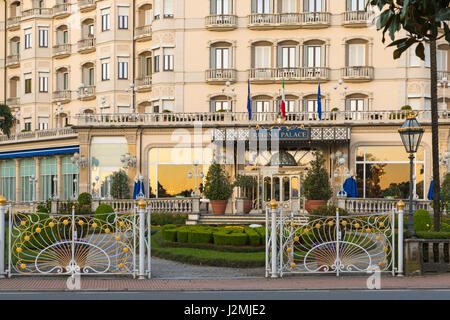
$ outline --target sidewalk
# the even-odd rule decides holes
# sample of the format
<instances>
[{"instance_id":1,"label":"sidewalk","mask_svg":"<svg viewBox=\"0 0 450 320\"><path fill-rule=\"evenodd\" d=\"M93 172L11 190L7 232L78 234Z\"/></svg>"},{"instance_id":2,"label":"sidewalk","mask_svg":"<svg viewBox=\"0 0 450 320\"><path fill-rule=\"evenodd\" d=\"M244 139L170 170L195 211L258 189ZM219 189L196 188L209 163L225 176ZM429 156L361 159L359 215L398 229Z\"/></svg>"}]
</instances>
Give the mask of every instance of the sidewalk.
<instances>
[{"instance_id":1,"label":"sidewalk","mask_svg":"<svg viewBox=\"0 0 450 320\"><path fill-rule=\"evenodd\" d=\"M346 276L342 277L330 276L306 276L290 277L281 279L259 278L210 279L180 280L162 280L158 279L136 280L129 278L105 279L95 278L91 276L83 276L81 280L81 290L98 291L184 291L211 290L230 290L234 291L261 290L296 290L345 289L367 289L366 284L368 277L358 276ZM67 290L66 282L68 277L49 278L41 277L23 277L0 279L0 292L23 291L63 291ZM383 276L381 280L381 289L450 289L450 274L446 274L409 277L397 277Z\"/></svg>"}]
</instances>

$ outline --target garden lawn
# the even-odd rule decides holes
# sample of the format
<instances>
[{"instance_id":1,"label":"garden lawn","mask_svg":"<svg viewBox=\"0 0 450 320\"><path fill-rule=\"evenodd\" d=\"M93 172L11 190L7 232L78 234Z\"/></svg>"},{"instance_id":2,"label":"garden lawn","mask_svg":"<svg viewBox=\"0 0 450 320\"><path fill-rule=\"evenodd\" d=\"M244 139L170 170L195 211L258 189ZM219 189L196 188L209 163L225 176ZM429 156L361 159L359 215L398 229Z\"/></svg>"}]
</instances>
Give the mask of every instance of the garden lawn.
<instances>
[{"instance_id":1,"label":"garden lawn","mask_svg":"<svg viewBox=\"0 0 450 320\"><path fill-rule=\"evenodd\" d=\"M204 265L221 267L242 268L248 268L263 267L265 264L265 251L257 252L227 252L203 249L185 248L162 247L157 243L161 240L161 232L158 232L152 236L152 242L151 244L152 256L184 263L195 265Z\"/></svg>"}]
</instances>

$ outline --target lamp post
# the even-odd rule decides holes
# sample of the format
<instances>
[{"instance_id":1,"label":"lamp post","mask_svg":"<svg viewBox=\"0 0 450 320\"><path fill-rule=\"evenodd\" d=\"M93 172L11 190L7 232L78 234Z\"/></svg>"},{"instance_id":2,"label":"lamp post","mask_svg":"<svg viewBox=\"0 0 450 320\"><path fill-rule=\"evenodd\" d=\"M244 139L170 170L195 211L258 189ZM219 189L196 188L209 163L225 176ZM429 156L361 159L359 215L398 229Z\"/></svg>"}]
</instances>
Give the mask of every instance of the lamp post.
<instances>
[{"instance_id":1,"label":"lamp post","mask_svg":"<svg viewBox=\"0 0 450 320\"><path fill-rule=\"evenodd\" d=\"M420 145L424 130L419 123L416 118L416 114L413 112L411 112L402 126L398 131L401 137L404 146L407 153L409 153L410 165L410 174L409 213L407 233L411 238L416 236L413 226L413 181L414 169L413 171L415 154L416 153Z\"/></svg>"},{"instance_id":2,"label":"lamp post","mask_svg":"<svg viewBox=\"0 0 450 320\"><path fill-rule=\"evenodd\" d=\"M135 95L138 90L138 89L132 81L127 89L124 90L128 93L129 91L131 94L131 113L135 114Z\"/></svg>"},{"instance_id":3,"label":"lamp post","mask_svg":"<svg viewBox=\"0 0 450 320\"><path fill-rule=\"evenodd\" d=\"M130 167L136 167L137 162L137 158L135 156L131 156L130 153L126 153L125 155L121 155L120 160L124 168L127 169Z\"/></svg>"},{"instance_id":4,"label":"lamp post","mask_svg":"<svg viewBox=\"0 0 450 320\"><path fill-rule=\"evenodd\" d=\"M143 184L144 177L141 175L139 175L139 192L137 196L135 197L139 199L145 198L145 194L142 192Z\"/></svg>"},{"instance_id":5,"label":"lamp post","mask_svg":"<svg viewBox=\"0 0 450 320\"><path fill-rule=\"evenodd\" d=\"M199 164L197 160L195 160L193 164L194 164L194 166L188 173L188 178L190 179L194 178L194 182L195 186L194 189L191 194L192 197L200 197L201 195L199 190L198 189L198 178L202 179L204 178L204 174L199 167Z\"/></svg>"},{"instance_id":6,"label":"lamp post","mask_svg":"<svg viewBox=\"0 0 450 320\"><path fill-rule=\"evenodd\" d=\"M344 106L343 111L347 111L345 109L345 101L348 87L347 85L343 85L343 80L341 79L338 80L338 85L336 85L335 84L334 89L336 92L339 88L343 88L343 92Z\"/></svg>"},{"instance_id":7,"label":"lamp post","mask_svg":"<svg viewBox=\"0 0 450 320\"><path fill-rule=\"evenodd\" d=\"M31 195L32 197L31 202L35 202L36 200L36 184L38 180L38 179L35 175L31 175L29 179L29 181L31 184L32 190Z\"/></svg>"},{"instance_id":8,"label":"lamp post","mask_svg":"<svg viewBox=\"0 0 450 320\"><path fill-rule=\"evenodd\" d=\"M77 195L77 186L78 180L79 179L75 178L73 180L73 188L74 186L73 195L73 200L76 200L78 198Z\"/></svg>"},{"instance_id":9,"label":"lamp post","mask_svg":"<svg viewBox=\"0 0 450 320\"><path fill-rule=\"evenodd\" d=\"M227 97L227 104L228 110L226 111L232 112L232 97L230 97L226 92L226 90L228 87L229 89L231 84L230 81L227 81L225 85L227 86L221 88L223 94ZM231 87L232 94L233 93L235 92L235 87Z\"/></svg>"},{"instance_id":10,"label":"lamp post","mask_svg":"<svg viewBox=\"0 0 450 320\"><path fill-rule=\"evenodd\" d=\"M53 200L58 200L58 194L57 183L58 179L56 175L53 178L53 183L54 189Z\"/></svg>"},{"instance_id":11,"label":"lamp post","mask_svg":"<svg viewBox=\"0 0 450 320\"><path fill-rule=\"evenodd\" d=\"M437 87L438 86L443 88L443 101L442 105L445 105L445 107L443 107L443 110L447 110L446 99L446 87L447 87L449 83L448 78L444 76L442 79L443 80L438 81Z\"/></svg>"},{"instance_id":12,"label":"lamp post","mask_svg":"<svg viewBox=\"0 0 450 320\"><path fill-rule=\"evenodd\" d=\"M111 176L109 176L106 178L107 184L107 194L106 199L108 200L112 200L111 191Z\"/></svg>"},{"instance_id":13,"label":"lamp post","mask_svg":"<svg viewBox=\"0 0 450 320\"><path fill-rule=\"evenodd\" d=\"M350 174L349 170L345 165L346 162L348 157L347 154L340 152L342 151L338 151L335 153L330 155L331 160L333 161L335 170L334 171L334 178L337 179L341 177L340 189L337 193L338 198L339 197L345 197L348 195L347 194L343 188L344 181L344 177L349 178Z\"/></svg>"}]
</instances>

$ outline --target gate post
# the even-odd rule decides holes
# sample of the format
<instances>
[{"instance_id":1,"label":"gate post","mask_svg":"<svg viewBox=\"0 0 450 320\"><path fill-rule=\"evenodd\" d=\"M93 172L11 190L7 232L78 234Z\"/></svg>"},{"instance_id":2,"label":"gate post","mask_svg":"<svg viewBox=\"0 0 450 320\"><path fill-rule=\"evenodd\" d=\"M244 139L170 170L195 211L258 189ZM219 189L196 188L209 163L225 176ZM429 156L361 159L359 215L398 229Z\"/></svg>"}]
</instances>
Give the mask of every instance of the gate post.
<instances>
[{"instance_id":1,"label":"gate post","mask_svg":"<svg viewBox=\"0 0 450 320\"><path fill-rule=\"evenodd\" d=\"M404 241L403 237L404 233L403 227L404 228L403 224L404 216L404 209L405 205L403 201L401 200L397 203L398 213L398 276L403 276L403 272L404 250Z\"/></svg>"},{"instance_id":2,"label":"gate post","mask_svg":"<svg viewBox=\"0 0 450 320\"><path fill-rule=\"evenodd\" d=\"M145 253L146 249L145 242L145 229L146 217L145 213L146 203L142 198L138 203L139 213L139 279L145 279Z\"/></svg>"},{"instance_id":3,"label":"gate post","mask_svg":"<svg viewBox=\"0 0 450 320\"><path fill-rule=\"evenodd\" d=\"M277 218L276 220L278 204L274 199L270 202L271 210L271 219L272 217L271 224L271 230L272 252L272 268L271 277L273 278L278 278L277 265L277 228L276 223L277 225Z\"/></svg>"},{"instance_id":4,"label":"gate post","mask_svg":"<svg viewBox=\"0 0 450 320\"><path fill-rule=\"evenodd\" d=\"M6 204L6 200L4 196L0 195L0 278L4 278L5 276L5 262L4 258L5 250L5 218Z\"/></svg>"}]
</instances>

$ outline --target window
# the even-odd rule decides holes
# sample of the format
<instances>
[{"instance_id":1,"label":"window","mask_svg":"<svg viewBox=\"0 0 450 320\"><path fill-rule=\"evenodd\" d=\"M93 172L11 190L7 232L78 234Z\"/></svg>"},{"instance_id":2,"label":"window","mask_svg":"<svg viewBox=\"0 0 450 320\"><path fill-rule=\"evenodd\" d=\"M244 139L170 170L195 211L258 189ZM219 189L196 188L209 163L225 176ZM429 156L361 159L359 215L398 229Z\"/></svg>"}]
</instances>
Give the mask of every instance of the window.
<instances>
[{"instance_id":1,"label":"window","mask_svg":"<svg viewBox=\"0 0 450 320\"><path fill-rule=\"evenodd\" d=\"M415 52L415 48L411 48L410 50L409 48L409 61L410 67L419 67L421 59L417 56Z\"/></svg>"},{"instance_id":2,"label":"window","mask_svg":"<svg viewBox=\"0 0 450 320\"><path fill-rule=\"evenodd\" d=\"M126 114L130 113L130 106L128 105L120 105L122 106L118 106L118 113L122 114Z\"/></svg>"},{"instance_id":3,"label":"window","mask_svg":"<svg viewBox=\"0 0 450 320\"><path fill-rule=\"evenodd\" d=\"M173 111L174 107L174 101L172 100L163 100L162 103L163 112L165 110L169 111Z\"/></svg>"},{"instance_id":4,"label":"window","mask_svg":"<svg viewBox=\"0 0 450 320\"><path fill-rule=\"evenodd\" d=\"M118 7L118 28L121 29L128 29L129 11L128 7Z\"/></svg>"},{"instance_id":5,"label":"window","mask_svg":"<svg viewBox=\"0 0 450 320\"><path fill-rule=\"evenodd\" d=\"M45 158L41 159L40 164L40 187L41 193L40 197L41 197L40 201L46 201L53 198L53 196L57 195L57 181L55 181L57 178L57 161L55 157Z\"/></svg>"},{"instance_id":6,"label":"window","mask_svg":"<svg viewBox=\"0 0 450 320\"><path fill-rule=\"evenodd\" d=\"M425 67L430 68L430 45L427 43L425 43L425 59L424 63Z\"/></svg>"},{"instance_id":7,"label":"window","mask_svg":"<svg viewBox=\"0 0 450 320\"><path fill-rule=\"evenodd\" d=\"M174 55L173 51L175 51L171 48L164 48L164 71L173 71L174 69Z\"/></svg>"},{"instance_id":8,"label":"window","mask_svg":"<svg viewBox=\"0 0 450 320\"><path fill-rule=\"evenodd\" d=\"M27 29L26 31L25 29L25 49L28 49L32 47L32 33L31 29Z\"/></svg>"},{"instance_id":9,"label":"window","mask_svg":"<svg viewBox=\"0 0 450 320\"><path fill-rule=\"evenodd\" d=\"M110 30L110 10L108 9L104 9L101 11L102 21L102 31L106 31Z\"/></svg>"},{"instance_id":10,"label":"window","mask_svg":"<svg viewBox=\"0 0 450 320\"><path fill-rule=\"evenodd\" d=\"M6 160L1 162L1 176L2 192L5 198L14 202L16 201L16 166L14 160Z\"/></svg>"},{"instance_id":11,"label":"window","mask_svg":"<svg viewBox=\"0 0 450 320\"><path fill-rule=\"evenodd\" d=\"M173 18L174 16L173 0L163 0L164 6L164 18Z\"/></svg>"},{"instance_id":12,"label":"window","mask_svg":"<svg viewBox=\"0 0 450 320\"><path fill-rule=\"evenodd\" d=\"M76 199L78 194L78 180L79 170L77 166L71 162L71 157L70 156L62 158L62 195L60 195L61 200L65 200Z\"/></svg>"},{"instance_id":13,"label":"window","mask_svg":"<svg viewBox=\"0 0 450 320\"><path fill-rule=\"evenodd\" d=\"M252 5L253 3L252 10L253 8L253 13L267 14L270 13L270 0L252 0Z\"/></svg>"},{"instance_id":14,"label":"window","mask_svg":"<svg viewBox=\"0 0 450 320\"><path fill-rule=\"evenodd\" d=\"M32 125L31 118L28 118L24 119L24 130L26 131L30 131L32 130L32 126L30 125Z\"/></svg>"},{"instance_id":15,"label":"window","mask_svg":"<svg viewBox=\"0 0 450 320\"><path fill-rule=\"evenodd\" d=\"M232 105L232 103L228 97L219 97L211 101L210 106L210 112L227 111L232 111L231 103Z\"/></svg>"},{"instance_id":16,"label":"window","mask_svg":"<svg viewBox=\"0 0 450 320\"><path fill-rule=\"evenodd\" d=\"M364 44L349 44L348 47L348 66L352 67L353 66L366 66L366 45Z\"/></svg>"},{"instance_id":17,"label":"window","mask_svg":"<svg viewBox=\"0 0 450 320\"><path fill-rule=\"evenodd\" d=\"M35 200L36 188L36 183L30 181L30 177L35 177L35 163L34 159L21 159L20 162L20 166L21 188L21 202L30 202Z\"/></svg>"},{"instance_id":18,"label":"window","mask_svg":"<svg viewBox=\"0 0 450 320\"><path fill-rule=\"evenodd\" d=\"M271 101L265 100L255 100L257 101L253 101L253 111L257 113L267 112L271 112Z\"/></svg>"},{"instance_id":19,"label":"window","mask_svg":"<svg viewBox=\"0 0 450 320\"><path fill-rule=\"evenodd\" d=\"M321 54L322 48L321 46L309 45L311 46L306 46L306 66L309 67L321 67Z\"/></svg>"},{"instance_id":20,"label":"window","mask_svg":"<svg viewBox=\"0 0 450 320\"><path fill-rule=\"evenodd\" d=\"M102 65L102 81L110 80L110 65L109 60L102 60L101 67Z\"/></svg>"},{"instance_id":21,"label":"window","mask_svg":"<svg viewBox=\"0 0 450 320\"><path fill-rule=\"evenodd\" d=\"M155 13L154 19L156 20L161 18L161 1L163 0L155 0L154 3L154 15Z\"/></svg>"},{"instance_id":22,"label":"window","mask_svg":"<svg viewBox=\"0 0 450 320\"><path fill-rule=\"evenodd\" d=\"M269 46L255 46L254 51L255 49L255 58L254 65L255 63L255 68L270 68L271 64L271 47Z\"/></svg>"},{"instance_id":23,"label":"window","mask_svg":"<svg viewBox=\"0 0 450 320\"><path fill-rule=\"evenodd\" d=\"M40 72L39 75L39 92L48 92L48 73L44 73Z\"/></svg>"},{"instance_id":24,"label":"window","mask_svg":"<svg viewBox=\"0 0 450 320\"><path fill-rule=\"evenodd\" d=\"M128 59L123 58L119 58L118 65L118 79L128 79Z\"/></svg>"},{"instance_id":25,"label":"window","mask_svg":"<svg viewBox=\"0 0 450 320\"><path fill-rule=\"evenodd\" d=\"M304 12L321 12L322 10L322 0L304 0ZM293 2L291 1L286 1L289 2ZM289 11L292 12L296 12L294 11Z\"/></svg>"},{"instance_id":26,"label":"window","mask_svg":"<svg viewBox=\"0 0 450 320\"><path fill-rule=\"evenodd\" d=\"M144 58L143 71L143 75L146 76L151 76L152 68L152 60L151 56L149 56Z\"/></svg>"},{"instance_id":27,"label":"window","mask_svg":"<svg viewBox=\"0 0 450 320\"><path fill-rule=\"evenodd\" d=\"M410 172L408 155L405 151L403 146L364 146L356 148L356 173L358 192L360 197L369 198L392 198L396 197L404 199L409 197L409 190ZM428 186L424 186L425 180L425 153L423 148L419 147L413 168L416 179L413 191L420 199L424 199Z\"/></svg>"},{"instance_id":28,"label":"window","mask_svg":"<svg viewBox=\"0 0 450 320\"><path fill-rule=\"evenodd\" d=\"M154 72L156 73L160 71L160 50L155 50L154 53Z\"/></svg>"},{"instance_id":29,"label":"window","mask_svg":"<svg viewBox=\"0 0 450 320\"><path fill-rule=\"evenodd\" d=\"M30 74L26 74L24 75L25 83L25 94L33 93L32 92L32 75Z\"/></svg>"},{"instance_id":30,"label":"window","mask_svg":"<svg viewBox=\"0 0 450 320\"><path fill-rule=\"evenodd\" d=\"M212 48L213 53L212 58L211 65L213 69L228 69L229 67L229 48Z\"/></svg>"},{"instance_id":31,"label":"window","mask_svg":"<svg viewBox=\"0 0 450 320\"><path fill-rule=\"evenodd\" d=\"M88 37L90 38L94 37L95 33L95 31L94 24L89 24L88 27Z\"/></svg>"},{"instance_id":32,"label":"window","mask_svg":"<svg viewBox=\"0 0 450 320\"><path fill-rule=\"evenodd\" d=\"M441 49L437 49L437 70L440 71L447 71L448 51L446 50Z\"/></svg>"},{"instance_id":33,"label":"window","mask_svg":"<svg viewBox=\"0 0 450 320\"><path fill-rule=\"evenodd\" d=\"M211 14L218 15L226 15L230 14L231 10L232 0L211 0Z\"/></svg>"},{"instance_id":34,"label":"window","mask_svg":"<svg viewBox=\"0 0 450 320\"><path fill-rule=\"evenodd\" d=\"M294 68L296 65L296 48L294 47L281 47L281 57L279 57L279 67L286 68Z\"/></svg>"},{"instance_id":35,"label":"window","mask_svg":"<svg viewBox=\"0 0 450 320\"><path fill-rule=\"evenodd\" d=\"M57 90L60 91L64 91L69 89L69 73L68 73L65 68L64 70L59 71L56 76L57 80Z\"/></svg>"},{"instance_id":36,"label":"window","mask_svg":"<svg viewBox=\"0 0 450 320\"><path fill-rule=\"evenodd\" d=\"M39 47L48 47L48 30L46 29L39 29Z\"/></svg>"},{"instance_id":37,"label":"window","mask_svg":"<svg viewBox=\"0 0 450 320\"><path fill-rule=\"evenodd\" d=\"M347 0L347 11L365 11L365 0Z\"/></svg>"},{"instance_id":38,"label":"window","mask_svg":"<svg viewBox=\"0 0 450 320\"><path fill-rule=\"evenodd\" d=\"M38 130L48 130L49 122L47 117L39 117L38 120Z\"/></svg>"}]
</instances>

